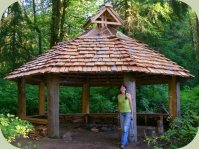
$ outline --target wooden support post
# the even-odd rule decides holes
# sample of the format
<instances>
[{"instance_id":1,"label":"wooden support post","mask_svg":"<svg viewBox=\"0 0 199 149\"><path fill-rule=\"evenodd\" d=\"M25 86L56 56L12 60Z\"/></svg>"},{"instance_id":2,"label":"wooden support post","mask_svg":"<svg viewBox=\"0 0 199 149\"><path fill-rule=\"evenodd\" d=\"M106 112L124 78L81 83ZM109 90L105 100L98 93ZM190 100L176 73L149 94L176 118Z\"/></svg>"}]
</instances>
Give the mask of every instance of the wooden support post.
<instances>
[{"instance_id":1,"label":"wooden support post","mask_svg":"<svg viewBox=\"0 0 199 149\"><path fill-rule=\"evenodd\" d=\"M82 113L84 113L88 114L90 112L89 107L89 85L87 82L83 84L83 89L82 93L83 91L82 98Z\"/></svg>"},{"instance_id":2,"label":"wooden support post","mask_svg":"<svg viewBox=\"0 0 199 149\"><path fill-rule=\"evenodd\" d=\"M170 79L172 80L169 80L168 88L169 92L169 112L171 116L178 117L181 115L180 110L180 83L178 82L177 81L176 77L174 76Z\"/></svg>"},{"instance_id":3,"label":"wooden support post","mask_svg":"<svg viewBox=\"0 0 199 149\"><path fill-rule=\"evenodd\" d=\"M25 91L25 79L23 78L21 79L19 79L18 82L18 116L21 118L26 116L26 106Z\"/></svg>"},{"instance_id":4,"label":"wooden support post","mask_svg":"<svg viewBox=\"0 0 199 149\"><path fill-rule=\"evenodd\" d=\"M124 77L124 83L127 88L127 93L130 93L132 98L133 116L133 120L131 121L131 125L129 135L129 141L133 143L136 143L137 141L137 123L136 108L136 83L134 77L133 78L132 74L125 74Z\"/></svg>"},{"instance_id":5,"label":"wooden support post","mask_svg":"<svg viewBox=\"0 0 199 149\"><path fill-rule=\"evenodd\" d=\"M44 82L40 82L39 85L39 115L44 115L45 111L45 86Z\"/></svg>"},{"instance_id":6,"label":"wooden support post","mask_svg":"<svg viewBox=\"0 0 199 149\"><path fill-rule=\"evenodd\" d=\"M157 131L158 135L160 135L164 133L164 129L163 120L161 120L161 119L157 121Z\"/></svg>"},{"instance_id":7,"label":"wooden support post","mask_svg":"<svg viewBox=\"0 0 199 149\"><path fill-rule=\"evenodd\" d=\"M48 136L51 138L59 138L59 78L57 76L53 75L48 75L50 76L47 76L47 90L48 97L47 95L48 101L48 108L47 106L48 112Z\"/></svg>"},{"instance_id":8,"label":"wooden support post","mask_svg":"<svg viewBox=\"0 0 199 149\"><path fill-rule=\"evenodd\" d=\"M147 126L147 117L148 116L144 115L145 126Z\"/></svg>"}]
</instances>

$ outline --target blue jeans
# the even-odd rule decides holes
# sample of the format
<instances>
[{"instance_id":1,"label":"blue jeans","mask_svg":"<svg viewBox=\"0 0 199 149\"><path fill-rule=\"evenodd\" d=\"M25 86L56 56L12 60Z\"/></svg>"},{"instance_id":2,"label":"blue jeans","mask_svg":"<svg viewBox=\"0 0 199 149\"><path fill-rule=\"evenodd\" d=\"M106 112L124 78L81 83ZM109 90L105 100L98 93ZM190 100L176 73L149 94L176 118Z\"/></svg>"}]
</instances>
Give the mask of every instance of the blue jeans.
<instances>
[{"instance_id":1,"label":"blue jeans","mask_svg":"<svg viewBox=\"0 0 199 149\"><path fill-rule=\"evenodd\" d=\"M128 143L128 135L130 126L131 118L131 112L121 112L120 115L120 122L122 131L121 142L122 145L127 145Z\"/></svg>"}]
</instances>

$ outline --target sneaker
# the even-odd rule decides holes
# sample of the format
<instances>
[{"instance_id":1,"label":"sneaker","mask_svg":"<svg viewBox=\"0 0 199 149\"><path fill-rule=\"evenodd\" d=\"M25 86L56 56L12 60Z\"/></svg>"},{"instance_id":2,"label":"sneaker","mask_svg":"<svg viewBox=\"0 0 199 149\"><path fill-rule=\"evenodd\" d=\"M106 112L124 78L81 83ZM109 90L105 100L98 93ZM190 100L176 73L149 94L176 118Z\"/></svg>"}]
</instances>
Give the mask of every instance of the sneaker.
<instances>
[{"instance_id":1,"label":"sneaker","mask_svg":"<svg viewBox=\"0 0 199 149\"><path fill-rule=\"evenodd\" d=\"M125 145L121 144L119 146L120 149L124 149L125 147Z\"/></svg>"}]
</instances>

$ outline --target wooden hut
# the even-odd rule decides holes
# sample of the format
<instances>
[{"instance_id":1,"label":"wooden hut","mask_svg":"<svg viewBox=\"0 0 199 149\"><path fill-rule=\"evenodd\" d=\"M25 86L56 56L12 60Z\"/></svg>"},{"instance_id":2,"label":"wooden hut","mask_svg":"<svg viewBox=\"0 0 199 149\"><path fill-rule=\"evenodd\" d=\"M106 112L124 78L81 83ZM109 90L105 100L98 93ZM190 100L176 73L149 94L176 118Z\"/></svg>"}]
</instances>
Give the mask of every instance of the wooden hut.
<instances>
[{"instance_id":1,"label":"wooden hut","mask_svg":"<svg viewBox=\"0 0 199 149\"><path fill-rule=\"evenodd\" d=\"M48 137L59 137L59 85L74 86L83 86L82 105L82 113L89 113L89 87L94 86L118 86L124 83L127 85L127 90L132 96L133 101L134 125L133 133L135 143L137 140L136 109L136 85L145 84L168 84L169 102L169 111L172 116L180 116L180 98L179 94L180 90L180 81L185 80L192 76L189 71L178 65L174 62L170 60L163 55L152 49L147 45L135 39L133 39L117 31L117 27L122 25L123 23L119 15L115 12L110 4L105 4L97 13L90 18L84 26L85 32L80 36L70 41L59 43L50 50L31 61L23 65L19 68L7 75L6 79L16 81L18 85L18 102L19 106L18 111L20 117L26 117L25 84L38 84L39 88L39 114L44 114L44 89L47 85L47 103L48 125ZM91 29L87 28L92 24L96 25Z\"/></svg>"}]
</instances>

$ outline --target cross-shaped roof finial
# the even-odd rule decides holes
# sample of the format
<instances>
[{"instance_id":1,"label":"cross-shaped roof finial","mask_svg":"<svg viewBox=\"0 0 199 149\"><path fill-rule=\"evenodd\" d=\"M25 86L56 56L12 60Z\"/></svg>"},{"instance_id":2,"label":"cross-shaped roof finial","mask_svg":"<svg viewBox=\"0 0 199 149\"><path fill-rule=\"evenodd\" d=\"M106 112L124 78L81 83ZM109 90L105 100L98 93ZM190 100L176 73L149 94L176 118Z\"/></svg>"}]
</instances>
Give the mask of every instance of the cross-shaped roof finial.
<instances>
[{"instance_id":1,"label":"cross-shaped roof finial","mask_svg":"<svg viewBox=\"0 0 199 149\"><path fill-rule=\"evenodd\" d=\"M98 24L99 27L110 26L118 26L122 25L123 21L122 20L117 13L113 10L112 5L110 2L106 2L108 3L105 3L103 7L101 8L100 9L97 13L90 18L84 26L84 27L82 28L87 29L90 24L94 23Z\"/></svg>"}]
</instances>

